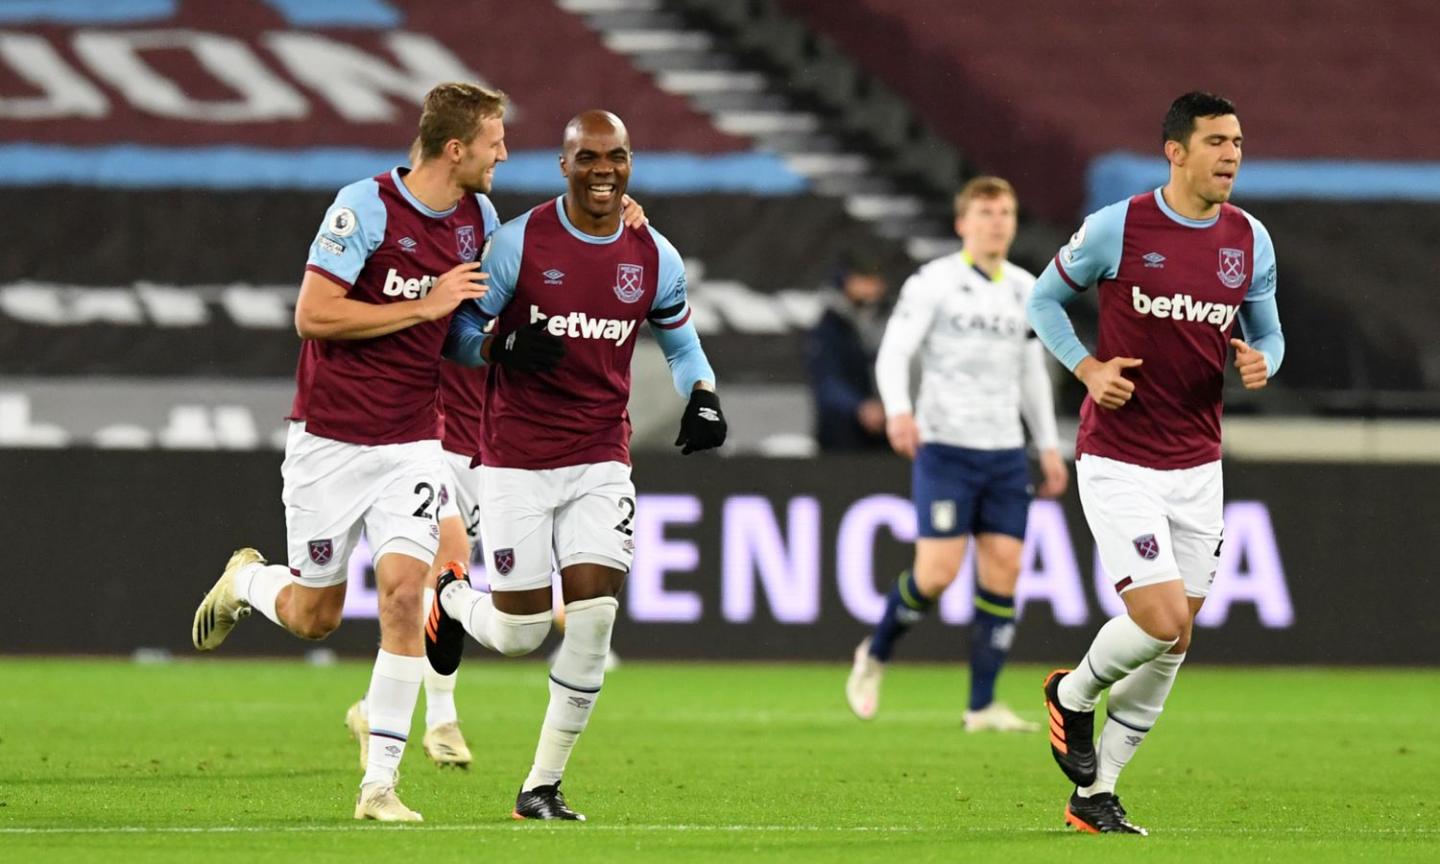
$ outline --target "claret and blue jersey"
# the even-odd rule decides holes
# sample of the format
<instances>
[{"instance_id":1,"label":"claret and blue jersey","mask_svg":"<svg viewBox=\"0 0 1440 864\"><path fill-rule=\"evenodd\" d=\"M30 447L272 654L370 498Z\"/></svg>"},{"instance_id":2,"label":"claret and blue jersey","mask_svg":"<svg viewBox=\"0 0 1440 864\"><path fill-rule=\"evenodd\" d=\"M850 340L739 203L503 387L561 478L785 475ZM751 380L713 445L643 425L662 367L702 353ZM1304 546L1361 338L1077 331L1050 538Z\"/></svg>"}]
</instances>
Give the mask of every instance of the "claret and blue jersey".
<instances>
[{"instance_id":1,"label":"claret and blue jersey","mask_svg":"<svg viewBox=\"0 0 1440 864\"><path fill-rule=\"evenodd\" d=\"M622 228L608 238L582 233L567 219L562 197L541 205L502 226L495 234L482 268L489 274L489 290L481 300L464 303L452 318L444 356L467 365L481 365L486 324L496 319L499 334L537 325L566 340L567 356L551 371L518 373L499 366L490 368L480 453L486 466L537 469L610 461L628 462L630 369L638 325L648 320L672 370L676 389L687 398L696 382L716 380L690 319L683 260L670 242L652 227Z\"/></svg>"},{"instance_id":2,"label":"claret and blue jersey","mask_svg":"<svg viewBox=\"0 0 1440 864\"><path fill-rule=\"evenodd\" d=\"M1033 328L1053 354L1072 372L1089 353L1077 338L1062 305L1092 287L1097 288L1100 313L1095 357L1103 362L1117 356L1140 358L1144 364L1125 373L1136 385L1130 402L1113 412L1085 399L1076 451L1163 470L1192 467L1220 459L1222 392L1231 335L1237 319L1246 341L1264 355L1270 376L1278 372L1285 348L1276 303L1276 261L1270 237L1263 224L1239 208L1225 203L1211 220L1193 220L1174 212L1158 189L1108 206L1090 216L1039 278L1027 309Z\"/></svg>"},{"instance_id":3,"label":"claret and blue jersey","mask_svg":"<svg viewBox=\"0 0 1440 864\"><path fill-rule=\"evenodd\" d=\"M482 255L485 241L498 226L497 210L484 194L466 195L447 211L434 211L410 193L402 180L409 169L397 169L348 185L338 192L310 248L306 269L348 289L348 298L379 305L424 297L442 274ZM305 340L297 368L297 390L289 418L305 422L309 433L355 444L391 444L438 438L437 388L440 382L439 356L448 329L445 318L417 324L380 337L355 340Z\"/></svg>"}]
</instances>

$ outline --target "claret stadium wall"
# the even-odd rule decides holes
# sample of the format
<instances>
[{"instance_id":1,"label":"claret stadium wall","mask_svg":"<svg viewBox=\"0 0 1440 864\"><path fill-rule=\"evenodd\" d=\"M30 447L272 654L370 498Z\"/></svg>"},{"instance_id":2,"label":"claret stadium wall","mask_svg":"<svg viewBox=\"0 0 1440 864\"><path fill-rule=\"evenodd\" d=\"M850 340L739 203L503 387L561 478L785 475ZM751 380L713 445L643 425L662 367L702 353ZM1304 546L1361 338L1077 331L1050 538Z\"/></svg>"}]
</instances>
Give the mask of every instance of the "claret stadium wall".
<instances>
[{"instance_id":1,"label":"claret stadium wall","mask_svg":"<svg viewBox=\"0 0 1440 864\"><path fill-rule=\"evenodd\" d=\"M615 649L623 656L664 659L843 659L882 610L884 590L908 561L915 526L904 463L889 457L828 458L823 462L751 458L688 458L646 453L636 458L636 559L622 599ZM186 654L193 607L236 544L253 544L274 557L284 553L278 453L67 450L0 450L6 512L6 599L0 648L7 652L85 654L128 653L147 648ZM1432 664L1440 661L1440 647L1427 638L1440 592L1425 527L1440 523L1440 503L1429 493L1440 481L1440 466L1353 464L1271 464L1231 461L1226 470L1226 536L1213 593L1200 617L1193 657L1219 663ZM1019 590L1023 638L1015 641L1018 659L1050 661L1082 653L1096 626L1120 608L1098 565L1073 489L1064 501L1033 505ZM973 580L961 577L939 605L939 612L907 640L906 657L936 660L964 657ZM373 653L378 635L372 574L364 550L352 558L345 624L322 645L355 657ZM226 655L298 655L314 647L267 626L241 627L226 645ZM55 601L60 584L84 584L88 601L78 606ZM477 553L476 581L483 581L484 551Z\"/></svg>"}]
</instances>

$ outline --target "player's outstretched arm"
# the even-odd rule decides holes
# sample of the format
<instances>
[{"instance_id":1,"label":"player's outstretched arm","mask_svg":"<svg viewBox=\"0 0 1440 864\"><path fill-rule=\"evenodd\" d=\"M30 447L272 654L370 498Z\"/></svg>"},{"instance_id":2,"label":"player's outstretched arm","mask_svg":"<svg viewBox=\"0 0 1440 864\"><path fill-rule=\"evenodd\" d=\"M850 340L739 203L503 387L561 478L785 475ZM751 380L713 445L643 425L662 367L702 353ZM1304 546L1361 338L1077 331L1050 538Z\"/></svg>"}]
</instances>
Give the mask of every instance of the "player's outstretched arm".
<instances>
[{"instance_id":1,"label":"player's outstretched arm","mask_svg":"<svg viewBox=\"0 0 1440 864\"><path fill-rule=\"evenodd\" d=\"M424 298L385 304L376 304L350 299L346 287L312 270L305 273L295 311L296 332L304 339L333 340L353 340L379 337L423 322L436 320L451 313L459 303L467 299L477 299L486 293L485 274L479 271L479 263L472 262L460 265L440 277Z\"/></svg>"},{"instance_id":2,"label":"player's outstretched arm","mask_svg":"<svg viewBox=\"0 0 1440 864\"><path fill-rule=\"evenodd\" d=\"M687 314L680 324L670 327L652 322L654 335L670 367L677 391L689 397L675 445L682 448L683 455L722 446L728 434L728 426L714 390L715 374L705 354L694 326Z\"/></svg>"}]
</instances>

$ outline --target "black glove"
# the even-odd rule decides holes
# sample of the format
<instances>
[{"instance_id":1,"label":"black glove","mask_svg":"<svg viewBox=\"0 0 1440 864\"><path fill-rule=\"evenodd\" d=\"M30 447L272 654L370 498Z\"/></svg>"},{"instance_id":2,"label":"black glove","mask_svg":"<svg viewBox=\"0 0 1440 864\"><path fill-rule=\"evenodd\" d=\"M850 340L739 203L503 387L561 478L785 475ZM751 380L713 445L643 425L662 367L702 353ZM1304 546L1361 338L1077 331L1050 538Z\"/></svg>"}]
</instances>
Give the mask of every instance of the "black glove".
<instances>
[{"instance_id":1,"label":"black glove","mask_svg":"<svg viewBox=\"0 0 1440 864\"><path fill-rule=\"evenodd\" d=\"M503 366L513 371L526 372L548 371L554 368L565 355L566 347L562 339L544 330L545 322L540 321L527 328L521 328L495 337L490 349L489 363Z\"/></svg>"},{"instance_id":2,"label":"black glove","mask_svg":"<svg viewBox=\"0 0 1440 864\"><path fill-rule=\"evenodd\" d=\"M692 393L682 418L680 431L675 444L681 447L684 455L721 446L725 441L728 427L720 407L718 396L710 390L696 389Z\"/></svg>"}]
</instances>

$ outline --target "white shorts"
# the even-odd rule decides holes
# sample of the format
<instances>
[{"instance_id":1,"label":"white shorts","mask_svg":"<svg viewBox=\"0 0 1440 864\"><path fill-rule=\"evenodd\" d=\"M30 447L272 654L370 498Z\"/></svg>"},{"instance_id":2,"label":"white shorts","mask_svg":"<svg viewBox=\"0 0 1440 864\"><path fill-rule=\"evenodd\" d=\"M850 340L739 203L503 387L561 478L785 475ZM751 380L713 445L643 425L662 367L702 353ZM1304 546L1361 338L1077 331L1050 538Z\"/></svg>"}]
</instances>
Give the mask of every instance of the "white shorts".
<instances>
[{"instance_id":1,"label":"white shorts","mask_svg":"<svg viewBox=\"0 0 1440 864\"><path fill-rule=\"evenodd\" d=\"M1118 593L1140 586L1181 579L1188 597L1207 597L1216 574L1223 535L1223 479L1220 461L1185 469L1158 470L1087 454L1080 458L1076 469L1081 502L1104 567Z\"/></svg>"},{"instance_id":2,"label":"white shorts","mask_svg":"<svg viewBox=\"0 0 1440 864\"><path fill-rule=\"evenodd\" d=\"M473 550L479 541L480 484L480 469L471 467L471 457L444 450L444 458L449 470L449 489L439 514L439 520L457 516L463 520L468 540Z\"/></svg>"},{"instance_id":3,"label":"white shorts","mask_svg":"<svg viewBox=\"0 0 1440 864\"><path fill-rule=\"evenodd\" d=\"M617 462L605 462L542 470L511 469L482 466L479 470L486 503L479 520L489 584L494 591L519 591L551 586L553 572L580 563L592 563L628 572L633 558L635 495L630 466Z\"/></svg>"},{"instance_id":4,"label":"white shorts","mask_svg":"<svg viewBox=\"0 0 1440 864\"><path fill-rule=\"evenodd\" d=\"M303 423L291 423L287 434L286 455L282 468L289 568L299 583L309 587L328 587L346 582L349 558L363 529L368 538L375 562L388 553L403 554L430 564L438 551L438 514L449 478L438 440L386 445L359 445L308 434Z\"/></svg>"}]
</instances>

